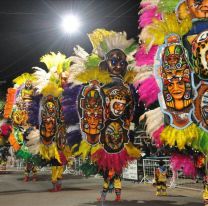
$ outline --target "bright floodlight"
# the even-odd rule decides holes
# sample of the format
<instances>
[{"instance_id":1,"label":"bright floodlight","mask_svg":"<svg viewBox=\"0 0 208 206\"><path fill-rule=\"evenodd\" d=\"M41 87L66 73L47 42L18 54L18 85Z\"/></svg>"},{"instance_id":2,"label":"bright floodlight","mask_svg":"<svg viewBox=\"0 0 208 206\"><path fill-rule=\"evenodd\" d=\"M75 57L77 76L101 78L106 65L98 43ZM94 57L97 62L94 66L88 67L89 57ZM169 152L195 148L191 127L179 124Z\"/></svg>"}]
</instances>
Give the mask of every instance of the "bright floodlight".
<instances>
[{"instance_id":1,"label":"bright floodlight","mask_svg":"<svg viewBox=\"0 0 208 206\"><path fill-rule=\"evenodd\" d=\"M80 26L80 21L78 17L74 15L67 15L69 16L65 16L62 21L62 27L65 32L70 34L73 33L77 32Z\"/></svg>"}]
</instances>

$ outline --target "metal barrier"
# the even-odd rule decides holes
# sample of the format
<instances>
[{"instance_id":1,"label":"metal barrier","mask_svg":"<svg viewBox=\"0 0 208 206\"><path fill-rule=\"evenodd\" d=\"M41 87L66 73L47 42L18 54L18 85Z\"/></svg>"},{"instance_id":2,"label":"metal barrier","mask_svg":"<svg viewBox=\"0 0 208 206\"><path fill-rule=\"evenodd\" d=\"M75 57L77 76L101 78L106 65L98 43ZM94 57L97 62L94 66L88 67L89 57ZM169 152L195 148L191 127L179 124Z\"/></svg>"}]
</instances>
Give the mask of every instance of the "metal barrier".
<instances>
[{"instance_id":1,"label":"metal barrier","mask_svg":"<svg viewBox=\"0 0 208 206\"><path fill-rule=\"evenodd\" d=\"M83 162L81 158L72 158L70 162L69 163L68 165L67 163L64 173L65 174L80 175L82 175L82 171L79 169L82 163Z\"/></svg>"},{"instance_id":2,"label":"metal barrier","mask_svg":"<svg viewBox=\"0 0 208 206\"><path fill-rule=\"evenodd\" d=\"M154 180L155 169L158 167L158 163L161 159L165 162L165 166L167 169L168 176L167 185L171 188L176 188L174 187L182 188L198 190L203 190L203 187L202 180L198 179L193 179L184 175L183 175L182 171L179 170L178 172L173 172L170 166L169 157L158 157L154 158L149 158L143 159L143 179L140 181L146 183L150 183L152 184Z\"/></svg>"}]
</instances>

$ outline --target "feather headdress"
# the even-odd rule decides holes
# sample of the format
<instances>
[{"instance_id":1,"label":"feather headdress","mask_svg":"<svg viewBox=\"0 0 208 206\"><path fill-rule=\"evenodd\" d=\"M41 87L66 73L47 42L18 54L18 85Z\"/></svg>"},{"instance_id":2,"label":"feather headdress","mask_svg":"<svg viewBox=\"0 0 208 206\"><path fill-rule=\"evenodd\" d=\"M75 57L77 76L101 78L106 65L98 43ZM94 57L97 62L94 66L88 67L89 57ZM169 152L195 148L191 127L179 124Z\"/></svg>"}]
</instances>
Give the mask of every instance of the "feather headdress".
<instances>
[{"instance_id":1,"label":"feather headdress","mask_svg":"<svg viewBox=\"0 0 208 206\"><path fill-rule=\"evenodd\" d=\"M107 35L102 35L102 39L99 35L100 33L100 29L98 29L89 34L88 35L93 46L93 53L97 54L99 57L103 59L108 52L113 49L120 49L124 51L126 53L127 57L127 61L131 61L135 58L132 57L132 51L135 51L136 53L136 47L137 47L134 39L127 39L127 35L126 32L118 32L103 30L103 33L107 32Z\"/></svg>"},{"instance_id":2,"label":"feather headdress","mask_svg":"<svg viewBox=\"0 0 208 206\"><path fill-rule=\"evenodd\" d=\"M146 47L152 47L149 45L159 45L163 44L166 36L172 33L175 33L181 36L187 33L190 29L192 25L191 19L189 18L185 19L180 22L178 20L175 14L164 14L163 18L161 21L156 19L154 19L152 24L144 28L141 33L140 37L143 42L148 46Z\"/></svg>"},{"instance_id":3,"label":"feather headdress","mask_svg":"<svg viewBox=\"0 0 208 206\"><path fill-rule=\"evenodd\" d=\"M18 87L25 83L27 80L31 80L32 82L36 81L36 77L32 74L27 73L23 73L23 74L14 79L13 82L15 85L15 87Z\"/></svg>"},{"instance_id":4,"label":"feather headdress","mask_svg":"<svg viewBox=\"0 0 208 206\"><path fill-rule=\"evenodd\" d=\"M140 16L139 21L139 27L143 28L144 27L152 23L152 22L154 18L159 19L161 19L161 15L158 11L158 7L157 6L152 4L153 3L141 3L141 9L139 13Z\"/></svg>"},{"instance_id":5,"label":"feather headdress","mask_svg":"<svg viewBox=\"0 0 208 206\"><path fill-rule=\"evenodd\" d=\"M61 80L60 76L63 72L67 72L69 71L70 61L65 55L59 52L56 54L53 52L50 53L45 55L40 58L41 62L45 63L49 71L47 72L40 68L36 67L32 68L35 69L34 76L35 76L37 80L35 83L35 87L39 93L41 93L44 95L48 95L50 94L56 96L61 94L62 93Z\"/></svg>"},{"instance_id":6,"label":"feather headdress","mask_svg":"<svg viewBox=\"0 0 208 206\"><path fill-rule=\"evenodd\" d=\"M59 52L57 54L53 52L49 52L51 53L45 55L40 58L40 62L41 62L45 63L49 71L50 69L54 74L55 72L59 74L64 71L68 71L69 70L70 62L69 58L65 58L67 57L63 54Z\"/></svg>"}]
</instances>

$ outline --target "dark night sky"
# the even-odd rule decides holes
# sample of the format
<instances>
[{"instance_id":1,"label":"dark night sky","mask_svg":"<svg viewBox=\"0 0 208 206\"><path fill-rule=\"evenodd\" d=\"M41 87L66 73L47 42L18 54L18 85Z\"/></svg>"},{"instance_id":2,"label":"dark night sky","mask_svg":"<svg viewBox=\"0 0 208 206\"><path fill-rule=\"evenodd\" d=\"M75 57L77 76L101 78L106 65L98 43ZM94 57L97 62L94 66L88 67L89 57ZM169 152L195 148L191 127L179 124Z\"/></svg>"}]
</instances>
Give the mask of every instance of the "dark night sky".
<instances>
[{"instance_id":1,"label":"dark night sky","mask_svg":"<svg viewBox=\"0 0 208 206\"><path fill-rule=\"evenodd\" d=\"M39 58L43 55L51 51L55 52L59 51L64 53L68 56L72 55L73 47L78 44L88 51L92 49L86 34L97 28L104 28L117 31L126 31L129 37L137 37L138 33L137 24L138 16L139 0L0 0L0 49L1 53L0 60L0 82L7 80L7 83L1 85L1 92L10 84L12 79L24 72L31 71L32 66L37 66L44 67L39 62ZM82 26L78 34L71 36L64 34L60 27L61 17L69 11L72 11L80 16L82 22Z\"/></svg>"}]
</instances>

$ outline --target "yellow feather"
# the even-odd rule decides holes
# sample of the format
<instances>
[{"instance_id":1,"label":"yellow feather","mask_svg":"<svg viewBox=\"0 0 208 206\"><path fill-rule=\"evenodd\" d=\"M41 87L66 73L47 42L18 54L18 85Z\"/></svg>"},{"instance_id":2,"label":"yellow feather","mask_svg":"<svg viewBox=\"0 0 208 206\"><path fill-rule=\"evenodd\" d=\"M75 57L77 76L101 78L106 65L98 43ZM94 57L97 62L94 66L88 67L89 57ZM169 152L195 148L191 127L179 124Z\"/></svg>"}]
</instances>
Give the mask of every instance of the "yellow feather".
<instances>
[{"instance_id":1,"label":"yellow feather","mask_svg":"<svg viewBox=\"0 0 208 206\"><path fill-rule=\"evenodd\" d=\"M124 146L127 152L130 157L138 159L141 155L141 151L134 146L130 141L127 145L126 143L125 146Z\"/></svg>"},{"instance_id":2,"label":"yellow feather","mask_svg":"<svg viewBox=\"0 0 208 206\"><path fill-rule=\"evenodd\" d=\"M150 44L159 45L163 44L166 36L172 33L175 33L181 36L182 36L188 32L191 29L192 25L191 19L189 18L183 19L180 23L177 19L176 15L173 13L171 14L164 14L163 18L162 20L154 19L152 24L143 29L142 33L141 34L141 38L147 46Z\"/></svg>"},{"instance_id":3,"label":"yellow feather","mask_svg":"<svg viewBox=\"0 0 208 206\"><path fill-rule=\"evenodd\" d=\"M58 151L57 147L55 143L50 144L52 145L48 145L40 144L39 149L39 151L40 155L44 158L42 159L50 160L55 158L56 159L61 163L60 157Z\"/></svg>"},{"instance_id":4,"label":"yellow feather","mask_svg":"<svg viewBox=\"0 0 208 206\"><path fill-rule=\"evenodd\" d=\"M59 52L57 54L53 52L49 52L51 53L45 55L40 58L40 61L46 64L46 65L49 71L50 70L55 68L56 72L59 74L64 71L66 70L66 68L63 67L67 64L69 66L70 61L65 55ZM69 68L68 66L67 70L69 70Z\"/></svg>"},{"instance_id":5,"label":"yellow feather","mask_svg":"<svg viewBox=\"0 0 208 206\"><path fill-rule=\"evenodd\" d=\"M110 76L108 75L110 74L106 71L101 71L97 68L90 68L92 69L85 70L85 71L78 74L75 78L77 80L83 83L86 83L90 81L91 80L98 80L98 81L106 84L107 83L108 83L112 81Z\"/></svg>"},{"instance_id":6,"label":"yellow feather","mask_svg":"<svg viewBox=\"0 0 208 206\"><path fill-rule=\"evenodd\" d=\"M132 83L134 79L138 72L137 72L134 70L129 70L131 71L127 71L126 75L124 77L124 81L128 83Z\"/></svg>"},{"instance_id":7,"label":"yellow feather","mask_svg":"<svg viewBox=\"0 0 208 206\"><path fill-rule=\"evenodd\" d=\"M36 79L33 74L25 73L23 73L23 74L14 79L13 82L14 83L19 86L23 84L28 80L35 81Z\"/></svg>"},{"instance_id":8,"label":"yellow feather","mask_svg":"<svg viewBox=\"0 0 208 206\"><path fill-rule=\"evenodd\" d=\"M116 34L115 33L114 31L108 31L104 29L97 29L92 32L93 33L88 34L88 36L91 42L94 49L96 49L104 39L105 38L112 35L112 34Z\"/></svg>"},{"instance_id":9,"label":"yellow feather","mask_svg":"<svg viewBox=\"0 0 208 206\"><path fill-rule=\"evenodd\" d=\"M82 142L80 144L78 151L73 154L75 156L80 156L81 154L81 156L84 161L89 154L92 146L89 144L84 140L82 140Z\"/></svg>"},{"instance_id":10,"label":"yellow feather","mask_svg":"<svg viewBox=\"0 0 208 206\"><path fill-rule=\"evenodd\" d=\"M55 97L59 97L62 93L63 92L63 88L59 87L56 83L52 82L50 82L47 84L48 85L44 87L41 92L43 95L44 96L46 96L51 95Z\"/></svg>"},{"instance_id":11,"label":"yellow feather","mask_svg":"<svg viewBox=\"0 0 208 206\"><path fill-rule=\"evenodd\" d=\"M170 146L177 146L179 149L180 150L185 148L185 145L191 145L193 141L194 141L199 138L200 133L199 129L195 123L192 124L185 128L180 130L170 126L167 126L162 132L160 136L161 140L161 141Z\"/></svg>"}]
</instances>

